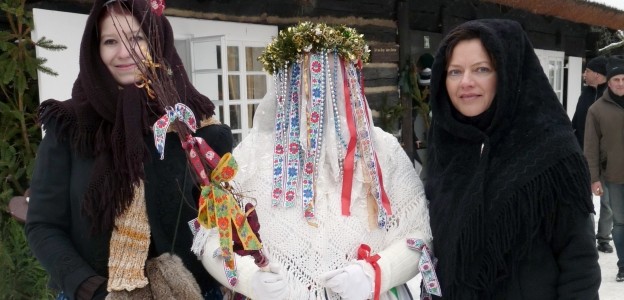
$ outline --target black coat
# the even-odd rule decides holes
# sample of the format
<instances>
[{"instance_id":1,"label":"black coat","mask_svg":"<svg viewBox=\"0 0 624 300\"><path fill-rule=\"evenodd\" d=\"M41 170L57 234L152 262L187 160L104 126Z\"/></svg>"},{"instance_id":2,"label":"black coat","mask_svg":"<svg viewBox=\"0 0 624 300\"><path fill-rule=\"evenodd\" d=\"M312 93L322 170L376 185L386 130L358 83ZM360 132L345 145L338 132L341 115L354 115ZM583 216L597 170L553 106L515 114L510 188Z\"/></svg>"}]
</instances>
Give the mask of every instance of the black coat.
<instances>
[{"instance_id":1,"label":"black coat","mask_svg":"<svg viewBox=\"0 0 624 300\"><path fill-rule=\"evenodd\" d=\"M46 134L39 147L30 190L30 199L26 227L27 238L33 253L51 276L51 287L63 291L70 299L74 299L76 290L85 279L97 275L107 277L108 269L109 243L111 232L95 235L90 234L90 220L84 217L80 210L84 193L92 172L93 159L84 157L73 151L67 143L58 138L53 121L46 127ZM145 198L151 234L150 257L154 257L164 253L174 253L182 258L185 265L191 272L204 292L218 285L190 250L193 237L187 222L197 216L197 203L199 192L176 133L167 133L165 160L160 160L151 136L146 136L145 141L151 156L144 166L146 176L145 181ZM230 129L224 125L211 125L198 130L196 135L203 137L213 149L221 155L232 150L233 141Z\"/></svg>"},{"instance_id":2,"label":"black coat","mask_svg":"<svg viewBox=\"0 0 624 300\"><path fill-rule=\"evenodd\" d=\"M545 299L597 299L600 282L600 271L590 215L593 209L587 165L573 134L571 124L550 85L529 41L520 24L509 20L478 20L465 23L460 27L477 33L493 60L497 77L496 94L491 107L484 115L486 123L461 118L451 104L445 84L448 40L444 40L438 50L432 70L432 85L431 102L433 118L428 141L428 171L425 189L430 203L430 215L435 255L439 259L436 269L440 282L443 299Z\"/></svg>"},{"instance_id":3,"label":"black coat","mask_svg":"<svg viewBox=\"0 0 624 300\"><path fill-rule=\"evenodd\" d=\"M589 108L595 101L601 97L605 91L607 87L607 83L605 83L595 88L591 86L584 86L581 92L576 108L575 112L572 119L572 124L576 138L580 145L583 150L584 146L584 139L585 125L587 113Z\"/></svg>"}]
</instances>

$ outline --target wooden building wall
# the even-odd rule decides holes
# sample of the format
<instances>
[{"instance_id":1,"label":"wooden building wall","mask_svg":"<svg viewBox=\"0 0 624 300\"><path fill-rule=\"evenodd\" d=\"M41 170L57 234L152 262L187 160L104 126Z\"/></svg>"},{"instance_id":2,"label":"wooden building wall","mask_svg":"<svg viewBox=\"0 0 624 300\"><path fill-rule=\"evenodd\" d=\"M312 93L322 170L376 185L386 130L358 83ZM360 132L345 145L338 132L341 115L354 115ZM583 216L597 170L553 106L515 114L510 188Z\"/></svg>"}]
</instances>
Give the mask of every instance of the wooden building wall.
<instances>
[{"instance_id":1,"label":"wooden building wall","mask_svg":"<svg viewBox=\"0 0 624 300\"><path fill-rule=\"evenodd\" d=\"M397 38L397 29L395 13L396 0L267 0L261 1L239 0L166 0L167 7L166 14L172 16L259 24L276 25L280 30L303 21L323 22L330 24L344 24L355 28L364 35L369 45L373 46L377 45L396 44ZM365 65L363 74L365 79L366 94L372 109L378 109L387 102L396 104L398 100L397 76L398 72L398 63L372 63ZM46 9L51 9L81 13L88 13L93 1L89 0L52 0L50 1L36 1L30 6Z\"/></svg>"},{"instance_id":2,"label":"wooden building wall","mask_svg":"<svg viewBox=\"0 0 624 300\"><path fill-rule=\"evenodd\" d=\"M454 27L468 20L488 18L498 18L515 20L522 24L535 48L558 51L563 51L569 56L585 57L587 52L595 49L588 49L587 40L591 30L590 25L576 23L547 16L533 14L526 11L511 8L497 4L475 0L412 0L410 10L410 29L445 34Z\"/></svg>"},{"instance_id":3,"label":"wooden building wall","mask_svg":"<svg viewBox=\"0 0 624 300\"><path fill-rule=\"evenodd\" d=\"M166 15L225 21L275 25L282 29L301 21L324 22L330 24L343 24L354 27L363 33L371 46L379 45L384 46L398 44L397 8L399 0L266 0L262 1L242 0L167 0ZM535 47L548 50L565 51L566 55L585 57L592 49L587 50L589 45L595 47L593 43L586 43L590 32L590 26L535 14L479 0L408 0L411 37L411 46L401 45L402 51L408 51L414 57L425 51L433 54L444 34L457 25L465 21L478 18L504 18L517 20L523 25ZM397 87L399 64L393 61L379 62L374 61L364 67L366 93L372 109L380 109L384 104L398 104L398 91ZM52 0L50 1L30 1L33 7L88 13L92 0ZM431 44L429 49L420 49L424 34L430 38Z\"/></svg>"}]
</instances>

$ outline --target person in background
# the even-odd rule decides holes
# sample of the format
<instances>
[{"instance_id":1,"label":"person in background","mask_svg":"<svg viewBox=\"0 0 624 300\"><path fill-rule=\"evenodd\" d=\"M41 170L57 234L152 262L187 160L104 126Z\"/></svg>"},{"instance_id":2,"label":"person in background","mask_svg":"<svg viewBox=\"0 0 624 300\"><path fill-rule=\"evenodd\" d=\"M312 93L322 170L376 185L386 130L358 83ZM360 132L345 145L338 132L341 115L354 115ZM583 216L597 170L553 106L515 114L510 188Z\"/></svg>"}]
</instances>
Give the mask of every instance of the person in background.
<instances>
[{"instance_id":1,"label":"person in background","mask_svg":"<svg viewBox=\"0 0 624 300\"><path fill-rule=\"evenodd\" d=\"M413 109L415 110L412 115L413 116L414 138L414 157L418 162L422 164L420 157L417 152L417 150L426 148L426 142L421 139L426 132L421 135L419 131L423 126L418 124L418 118L423 120L423 116L419 115L425 111L424 107L428 107L429 103L431 68L434 58L430 53L423 53L418 59L415 66L415 70L417 75L417 83L420 97L421 97L420 103L416 102L413 103ZM425 121L421 120L421 123ZM418 138L420 134L421 138Z\"/></svg>"},{"instance_id":2,"label":"person in background","mask_svg":"<svg viewBox=\"0 0 624 300\"><path fill-rule=\"evenodd\" d=\"M613 215L613 224L612 235L618 259L618 272L616 276L616 281L620 282L624 281L624 154L624 141L623 137L624 131L624 57L610 57L607 66L607 74L608 90L588 109L584 139L584 153L587 159L591 176L591 189L594 195L601 196L607 189Z\"/></svg>"},{"instance_id":3,"label":"person in background","mask_svg":"<svg viewBox=\"0 0 624 300\"><path fill-rule=\"evenodd\" d=\"M588 109L595 101L603 95L607 87L606 70L607 58L603 56L599 56L592 59L587 63L583 76L586 85L582 89L572 121L576 137L582 149L584 145L584 141L585 123ZM613 249L609 244L613 223L612 211L609 202L608 191L605 187L600 198L600 214L598 224L596 237L598 250L607 253L612 253Z\"/></svg>"},{"instance_id":4,"label":"person in background","mask_svg":"<svg viewBox=\"0 0 624 300\"><path fill-rule=\"evenodd\" d=\"M575 112L572 121L574 132L581 148L583 148L584 140L585 122L588 109L595 101L603 95L607 87L607 81L606 77L607 71L607 58L604 56L599 56L589 60L583 73L583 78L585 85L582 89L581 94L578 100Z\"/></svg>"},{"instance_id":5,"label":"person in background","mask_svg":"<svg viewBox=\"0 0 624 300\"><path fill-rule=\"evenodd\" d=\"M591 219L593 208L587 165L573 133L571 124L547 79L531 44L520 24L511 20L474 20L462 24L450 31L438 49L432 69L431 100L433 118L428 143L428 172L425 190L430 203L430 216L434 247L438 262L436 269L440 281L443 299L597 299L601 276Z\"/></svg>"},{"instance_id":6,"label":"person in background","mask_svg":"<svg viewBox=\"0 0 624 300\"><path fill-rule=\"evenodd\" d=\"M149 97L139 66L146 61L148 52L161 53L163 57L154 57L159 68L166 68L174 89L182 97L181 101L195 113L198 129L195 135L203 138L220 156L232 150L233 140L230 128L211 118L214 114L214 104L191 85L175 48L173 32L167 19L150 11L150 4L144 0L124 1L96 0L88 17L80 46L79 73L72 90L72 98L66 101L48 100L41 104L39 117L46 134L39 147L30 189L31 193L25 229L30 248L50 276L50 287L61 292L58 299L221 299L220 286L197 261L190 249L194 237L186 222L197 216L197 201L199 190L188 165L186 156L176 132L167 133L166 154L161 161L155 145L151 126L166 112L160 102Z\"/></svg>"}]
</instances>

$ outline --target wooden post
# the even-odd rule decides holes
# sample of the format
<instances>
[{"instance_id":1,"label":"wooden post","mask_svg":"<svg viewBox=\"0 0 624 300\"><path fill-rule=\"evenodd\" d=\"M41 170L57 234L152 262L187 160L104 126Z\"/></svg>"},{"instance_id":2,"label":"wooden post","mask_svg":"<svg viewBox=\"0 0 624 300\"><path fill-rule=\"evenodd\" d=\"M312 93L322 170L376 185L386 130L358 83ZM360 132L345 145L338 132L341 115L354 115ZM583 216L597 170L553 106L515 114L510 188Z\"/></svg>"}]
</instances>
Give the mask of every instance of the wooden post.
<instances>
[{"instance_id":1,"label":"wooden post","mask_svg":"<svg viewBox=\"0 0 624 300\"><path fill-rule=\"evenodd\" d=\"M411 53L410 29L409 24L409 0L401 0L397 6L399 45L399 72L403 71L403 68L408 67L409 57ZM403 147L413 165L414 162L414 139L412 115L412 101L410 96L405 91L401 90L400 97L401 105L403 109L403 115L401 123L401 136Z\"/></svg>"}]
</instances>

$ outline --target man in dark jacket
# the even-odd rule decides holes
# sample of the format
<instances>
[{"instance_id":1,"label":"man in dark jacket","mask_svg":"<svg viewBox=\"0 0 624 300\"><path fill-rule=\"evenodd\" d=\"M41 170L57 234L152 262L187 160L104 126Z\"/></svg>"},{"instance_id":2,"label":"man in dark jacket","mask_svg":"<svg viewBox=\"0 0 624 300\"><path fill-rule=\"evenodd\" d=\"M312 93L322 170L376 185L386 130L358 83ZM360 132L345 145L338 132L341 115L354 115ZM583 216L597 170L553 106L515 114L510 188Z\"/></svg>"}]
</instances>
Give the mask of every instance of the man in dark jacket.
<instances>
[{"instance_id":1,"label":"man in dark jacket","mask_svg":"<svg viewBox=\"0 0 624 300\"><path fill-rule=\"evenodd\" d=\"M606 67L607 63L607 58L603 56L599 56L592 59L587 62L583 77L585 84L581 92L572 121L575 135L582 149L584 145L584 136L585 122L588 109L596 100L602 96L607 86L607 81L606 77L607 71Z\"/></svg>"},{"instance_id":2,"label":"man in dark jacket","mask_svg":"<svg viewBox=\"0 0 624 300\"><path fill-rule=\"evenodd\" d=\"M588 164L591 176L591 188L594 195L601 196L604 188L608 186L609 199L613 213L613 227L612 234L618 259L618 266L619 270L616 276L616 281L620 282L624 281L624 154L624 142L622 136L624 125L624 57L610 57L608 63L607 70L608 90L588 109L585 133L585 146L584 151Z\"/></svg>"},{"instance_id":3,"label":"man in dark jacket","mask_svg":"<svg viewBox=\"0 0 624 300\"><path fill-rule=\"evenodd\" d=\"M577 104L576 110L572 120L574 131L582 149L584 146L584 139L585 123L588 109L595 101L603 95L607 85L607 81L606 77L607 71L607 58L603 56L599 56L590 60L587 64L583 76L586 85L583 88ZM609 194L605 185L605 189L600 198L600 213L596 237L598 250L607 253L612 253L613 249L609 242L611 239L611 232L613 225L613 216L611 207L609 201Z\"/></svg>"}]
</instances>

